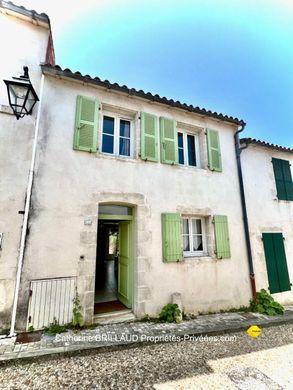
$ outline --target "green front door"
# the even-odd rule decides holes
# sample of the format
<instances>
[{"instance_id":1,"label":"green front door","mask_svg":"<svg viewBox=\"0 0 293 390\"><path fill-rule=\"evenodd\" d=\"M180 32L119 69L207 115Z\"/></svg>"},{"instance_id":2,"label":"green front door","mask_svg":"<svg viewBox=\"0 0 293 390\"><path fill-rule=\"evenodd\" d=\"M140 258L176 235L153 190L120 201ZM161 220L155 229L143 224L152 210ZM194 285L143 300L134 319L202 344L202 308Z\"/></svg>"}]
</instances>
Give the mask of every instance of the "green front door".
<instances>
[{"instance_id":1,"label":"green front door","mask_svg":"<svg viewBox=\"0 0 293 390\"><path fill-rule=\"evenodd\" d=\"M126 307L131 308L132 304L132 221L121 221L119 224L119 250L118 273L118 298Z\"/></svg>"},{"instance_id":2,"label":"green front door","mask_svg":"<svg viewBox=\"0 0 293 390\"><path fill-rule=\"evenodd\" d=\"M291 290L291 288L288 271L285 251L284 244L284 239L282 233L263 233L262 235L268 276L270 293L275 293L287 291Z\"/></svg>"}]
</instances>

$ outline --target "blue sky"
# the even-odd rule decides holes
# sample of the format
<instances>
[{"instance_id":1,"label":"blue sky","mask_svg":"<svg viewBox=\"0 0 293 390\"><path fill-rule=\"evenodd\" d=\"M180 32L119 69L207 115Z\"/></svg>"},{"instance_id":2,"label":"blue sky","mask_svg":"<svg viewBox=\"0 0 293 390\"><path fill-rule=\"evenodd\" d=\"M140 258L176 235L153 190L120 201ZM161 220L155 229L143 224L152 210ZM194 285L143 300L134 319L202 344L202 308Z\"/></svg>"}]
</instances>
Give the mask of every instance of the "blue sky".
<instances>
[{"instance_id":1,"label":"blue sky","mask_svg":"<svg viewBox=\"0 0 293 390\"><path fill-rule=\"evenodd\" d=\"M57 63L61 66L132 87L147 91L243 119L247 122L245 136L293 147L293 0L204 0L98 0L88 0L83 2L58 1L23 0L21 5L48 13L51 19L53 29Z\"/></svg>"}]
</instances>

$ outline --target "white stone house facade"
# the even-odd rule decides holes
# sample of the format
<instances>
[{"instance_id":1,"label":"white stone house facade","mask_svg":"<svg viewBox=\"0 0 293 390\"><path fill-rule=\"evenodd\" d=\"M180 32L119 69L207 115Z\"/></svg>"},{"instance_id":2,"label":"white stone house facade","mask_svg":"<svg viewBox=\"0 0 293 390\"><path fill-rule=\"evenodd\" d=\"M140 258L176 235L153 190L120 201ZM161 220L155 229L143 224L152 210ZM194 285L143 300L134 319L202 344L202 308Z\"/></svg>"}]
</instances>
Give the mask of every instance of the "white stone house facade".
<instances>
[{"instance_id":1,"label":"white stone house facade","mask_svg":"<svg viewBox=\"0 0 293 390\"><path fill-rule=\"evenodd\" d=\"M103 275L102 282L109 287L115 278L114 296L139 319L146 314L157 315L163 305L170 302L173 293L180 293L184 313L193 313L214 311L247 305L251 296L251 289L235 150L235 134L244 123L240 120L104 81L54 66L49 18L34 13L0 2L1 16L9 28L23 32L24 45L37 48L34 52L27 51L21 56L10 50L12 43L7 46L6 71L1 67L1 78L8 78L9 64L13 62L12 72L20 73L23 65L29 65L32 82L41 100L31 116L16 121L7 107L6 90L0 88L0 160L1 174L0 207L0 232L2 236L0 255L0 328L7 329L10 325L10 316L15 288L22 215L24 205L34 130L37 122L39 129L32 195L30 203L29 221L17 303L17 329L47 326L55 316L61 322L69 321L75 286L80 296L85 322L93 323L96 308L108 298L98 301L101 264L113 264L111 277ZM249 202L249 217L253 208L253 198ZM256 287L266 286L263 278ZM110 253L115 238L116 249ZM40 78L44 87L40 91Z\"/></svg>"},{"instance_id":2,"label":"white stone house facade","mask_svg":"<svg viewBox=\"0 0 293 390\"><path fill-rule=\"evenodd\" d=\"M7 2L0 1L0 25L1 45L0 77L1 81L0 96L0 170L1 174L0 185L0 228L1 238L0 261L0 329L9 327L11 318L11 311L15 286L15 282L23 214L26 191L31 159L34 132L37 110L35 109L32 115L17 121L8 105L7 91L3 80L22 74L23 66L28 66L31 80L38 94L40 87L42 73L39 64L46 61L48 45L50 38L50 29L49 20L46 15L33 13Z\"/></svg>"},{"instance_id":3,"label":"white stone house facade","mask_svg":"<svg viewBox=\"0 0 293 390\"><path fill-rule=\"evenodd\" d=\"M271 292L276 300L284 304L293 303L293 292L292 288L293 276L293 191L291 169L293 162L293 150L252 139L241 139L242 150L241 156L248 214L250 236L253 258L257 290L263 288Z\"/></svg>"}]
</instances>

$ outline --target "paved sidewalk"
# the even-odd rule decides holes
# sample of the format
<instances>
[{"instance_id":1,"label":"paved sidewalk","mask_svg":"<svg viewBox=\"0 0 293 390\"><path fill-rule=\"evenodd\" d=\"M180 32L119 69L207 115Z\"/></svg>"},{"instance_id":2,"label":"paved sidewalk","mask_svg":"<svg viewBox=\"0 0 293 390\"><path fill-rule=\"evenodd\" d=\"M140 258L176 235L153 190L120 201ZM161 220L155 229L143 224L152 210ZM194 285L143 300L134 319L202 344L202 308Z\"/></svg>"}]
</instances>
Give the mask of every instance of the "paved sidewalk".
<instances>
[{"instance_id":1,"label":"paved sidewalk","mask_svg":"<svg viewBox=\"0 0 293 390\"><path fill-rule=\"evenodd\" d=\"M124 345L143 343L174 341L187 336L214 335L238 331L245 330L252 325L258 325L261 327L265 327L293 322L293 306L286 306L286 310L284 315L271 317L255 313L224 313L198 316L196 319L185 321L179 324L158 323L146 322L135 322L104 325L100 325L94 328L77 331L70 331L54 336L43 335L40 341L28 343L18 343L11 345L0 345L0 361L7 360L32 357L60 353Z\"/></svg>"}]
</instances>

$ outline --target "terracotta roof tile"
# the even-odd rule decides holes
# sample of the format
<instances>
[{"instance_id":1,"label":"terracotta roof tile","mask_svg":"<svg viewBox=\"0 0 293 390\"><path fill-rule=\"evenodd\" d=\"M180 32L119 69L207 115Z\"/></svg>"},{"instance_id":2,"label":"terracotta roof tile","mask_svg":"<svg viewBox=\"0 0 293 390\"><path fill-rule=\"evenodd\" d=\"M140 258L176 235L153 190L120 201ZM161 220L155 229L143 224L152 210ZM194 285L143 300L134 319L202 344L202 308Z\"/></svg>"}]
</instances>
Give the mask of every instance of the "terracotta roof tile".
<instances>
[{"instance_id":1,"label":"terracotta roof tile","mask_svg":"<svg viewBox=\"0 0 293 390\"><path fill-rule=\"evenodd\" d=\"M269 148L277 150L286 152L293 153L293 149L291 148L278 145L270 143L252 138L242 138L241 140L240 138L240 143L246 145L253 144Z\"/></svg>"},{"instance_id":2,"label":"terracotta roof tile","mask_svg":"<svg viewBox=\"0 0 293 390\"><path fill-rule=\"evenodd\" d=\"M83 75L78 71L74 72L68 68L63 69L58 65L53 66L49 64L42 65L42 70L45 72L74 79L81 81L86 81L90 83L110 89L116 90L131 95L143 98L149 100L154 101L168 105L174 107L196 113L201 115L210 117L232 123L238 125L242 125L246 122L240 119L225 115L198 107L199 106L188 105L179 101L175 101L172 99L168 99L157 94L153 94L142 90L137 90L133 88L130 88L125 85L121 86L116 83L112 83L108 80L103 81L98 77L93 78L88 75Z\"/></svg>"}]
</instances>

